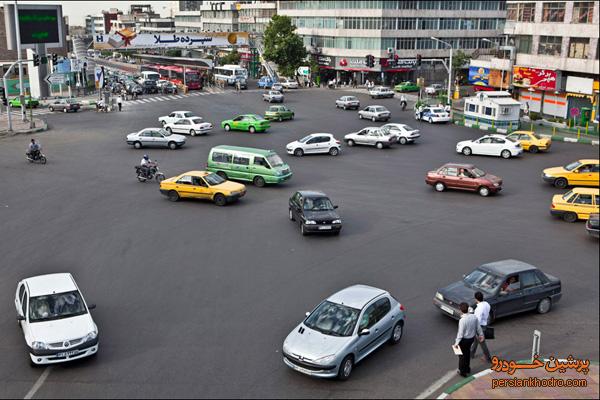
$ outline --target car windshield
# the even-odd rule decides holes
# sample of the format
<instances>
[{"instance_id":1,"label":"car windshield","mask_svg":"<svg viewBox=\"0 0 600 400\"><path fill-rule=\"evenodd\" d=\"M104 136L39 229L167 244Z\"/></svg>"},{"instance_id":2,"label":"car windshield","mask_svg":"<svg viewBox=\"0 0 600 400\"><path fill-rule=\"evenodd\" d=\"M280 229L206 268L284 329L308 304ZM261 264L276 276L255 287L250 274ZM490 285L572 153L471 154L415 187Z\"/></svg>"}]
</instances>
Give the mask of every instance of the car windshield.
<instances>
[{"instance_id":1,"label":"car windshield","mask_svg":"<svg viewBox=\"0 0 600 400\"><path fill-rule=\"evenodd\" d=\"M468 285L486 292L491 293L495 291L499 287L502 282L502 278L481 269L476 269L471 273L464 278L464 282Z\"/></svg>"},{"instance_id":2,"label":"car windshield","mask_svg":"<svg viewBox=\"0 0 600 400\"><path fill-rule=\"evenodd\" d=\"M540 140L543 138L537 134L533 133L532 135L535 139Z\"/></svg>"},{"instance_id":3,"label":"car windshield","mask_svg":"<svg viewBox=\"0 0 600 400\"><path fill-rule=\"evenodd\" d=\"M208 185L212 186L221 184L225 182L225 179L214 173L212 173L210 174L205 176L204 179L208 184Z\"/></svg>"},{"instance_id":4,"label":"car windshield","mask_svg":"<svg viewBox=\"0 0 600 400\"><path fill-rule=\"evenodd\" d=\"M311 198L309 197L304 200L303 210L308 211L330 211L334 209L332 204L330 200L326 197Z\"/></svg>"},{"instance_id":5,"label":"car windshield","mask_svg":"<svg viewBox=\"0 0 600 400\"><path fill-rule=\"evenodd\" d=\"M193 124L198 124L202 123L202 119L200 118L195 118L191 119L191 120Z\"/></svg>"},{"instance_id":6,"label":"car windshield","mask_svg":"<svg viewBox=\"0 0 600 400\"><path fill-rule=\"evenodd\" d=\"M314 136L310 135L308 136L307 136L299 140L300 143L304 143L313 137Z\"/></svg>"},{"instance_id":7,"label":"car windshield","mask_svg":"<svg viewBox=\"0 0 600 400\"><path fill-rule=\"evenodd\" d=\"M506 139L514 143L518 142L517 141L517 140L511 137L505 137Z\"/></svg>"},{"instance_id":8,"label":"car windshield","mask_svg":"<svg viewBox=\"0 0 600 400\"><path fill-rule=\"evenodd\" d=\"M319 305L315 311L309 315L309 317L303 322L306 326L327 335L336 336L351 336L358 319L359 310L327 301Z\"/></svg>"},{"instance_id":9,"label":"car windshield","mask_svg":"<svg viewBox=\"0 0 600 400\"><path fill-rule=\"evenodd\" d=\"M373 110L377 112L383 112L388 111L383 107L374 107Z\"/></svg>"},{"instance_id":10,"label":"car windshield","mask_svg":"<svg viewBox=\"0 0 600 400\"><path fill-rule=\"evenodd\" d=\"M170 136L171 134L170 132L164 129L160 129L159 132L160 133L164 136Z\"/></svg>"},{"instance_id":11,"label":"car windshield","mask_svg":"<svg viewBox=\"0 0 600 400\"><path fill-rule=\"evenodd\" d=\"M483 171L477 168L473 168L470 172L474 175L474 177L478 178L482 177L487 174Z\"/></svg>"},{"instance_id":12,"label":"car windshield","mask_svg":"<svg viewBox=\"0 0 600 400\"><path fill-rule=\"evenodd\" d=\"M273 168L279 167L284 165L284 163L282 159L276 154L272 154L266 157L267 160L269 165Z\"/></svg>"},{"instance_id":13,"label":"car windshield","mask_svg":"<svg viewBox=\"0 0 600 400\"><path fill-rule=\"evenodd\" d=\"M29 318L30 322L39 322L72 317L79 315L86 314L87 311L82 298L78 291L72 291L63 293L32 297L29 303Z\"/></svg>"},{"instance_id":14,"label":"car windshield","mask_svg":"<svg viewBox=\"0 0 600 400\"><path fill-rule=\"evenodd\" d=\"M573 192L572 190L570 191L569 191L562 196L562 199L566 201L572 196Z\"/></svg>"},{"instance_id":15,"label":"car windshield","mask_svg":"<svg viewBox=\"0 0 600 400\"><path fill-rule=\"evenodd\" d=\"M576 161L569 164L564 167L567 171L571 171L577 168L582 165L579 161Z\"/></svg>"},{"instance_id":16,"label":"car windshield","mask_svg":"<svg viewBox=\"0 0 600 400\"><path fill-rule=\"evenodd\" d=\"M346 98L346 101L356 101L357 99L356 97L350 96Z\"/></svg>"},{"instance_id":17,"label":"car windshield","mask_svg":"<svg viewBox=\"0 0 600 400\"><path fill-rule=\"evenodd\" d=\"M187 118L192 117L194 117L194 114L191 112L185 112L184 111L183 116Z\"/></svg>"},{"instance_id":18,"label":"car windshield","mask_svg":"<svg viewBox=\"0 0 600 400\"><path fill-rule=\"evenodd\" d=\"M265 119L261 116L257 115L249 115L248 117L255 120L260 121L261 121Z\"/></svg>"}]
</instances>

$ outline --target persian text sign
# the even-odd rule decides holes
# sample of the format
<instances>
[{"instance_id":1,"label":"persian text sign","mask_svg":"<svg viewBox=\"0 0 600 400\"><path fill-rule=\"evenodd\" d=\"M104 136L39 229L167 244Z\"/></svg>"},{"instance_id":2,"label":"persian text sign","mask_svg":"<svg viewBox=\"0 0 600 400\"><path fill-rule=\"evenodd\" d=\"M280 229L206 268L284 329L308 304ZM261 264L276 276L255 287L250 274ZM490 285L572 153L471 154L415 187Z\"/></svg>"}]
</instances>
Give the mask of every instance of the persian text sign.
<instances>
[{"instance_id":1,"label":"persian text sign","mask_svg":"<svg viewBox=\"0 0 600 400\"><path fill-rule=\"evenodd\" d=\"M191 34L137 34L128 30L119 31L114 34L102 35L94 35L94 48L102 50L124 49L163 48L199 47L222 46L240 45L241 46L248 45L248 34L245 32L227 32L217 33Z\"/></svg>"},{"instance_id":2,"label":"persian text sign","mask_svg":"<svg viewBox=\"0 0 600 400\"><path fill-rule=\"evenodd\" d=\"M513 69L513 85L519 87L524 87L537 89L547 91L556 91L556 84L557 76L556 71L550 70L515 66Z\"/></svg>"}]
</instances>

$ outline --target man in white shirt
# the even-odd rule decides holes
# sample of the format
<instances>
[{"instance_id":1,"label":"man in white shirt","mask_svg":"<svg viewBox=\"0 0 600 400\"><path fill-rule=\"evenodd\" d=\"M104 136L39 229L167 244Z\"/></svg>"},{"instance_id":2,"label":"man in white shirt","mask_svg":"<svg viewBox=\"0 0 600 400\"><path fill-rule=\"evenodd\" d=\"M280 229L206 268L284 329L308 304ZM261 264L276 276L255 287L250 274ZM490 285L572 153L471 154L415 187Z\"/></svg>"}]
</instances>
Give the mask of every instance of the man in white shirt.
<instances>
[{"instance_id":1,"label":"man in white shirt","mask_svg":"<svg viewBox=\"0 0 600 400\"><path fill-rule=\"evenodd\" d=\"M483 332L485 332L489 318L490 311L490 307L489 303L485 301L482 292L477 291L475 294L476 303L477 303L474 313L477 318ZM479 342L481 343L481 347L487 362L491 364L491 356L487 346L486 340ZM471 350L471 358L474 358L478 345L478 341L474 341Z\"/></svg>"},{"instance_id":2,"label":"man in white shirt","mask_svg":"<svg viewBox=\"0 0 600 400\"><path fill-rule=\"evenodd\" d=\"M458 373L465 378L470 372L470 350L474 341L476 340L483 341L483 332L479 324L477 319L474 315L469 313L469 307L467 303L461 303L459 307L462 314L458 326L458 330L455 342L453 346L455 348L459 347L462 353L459 357L459 366Z\"/></svg>"}]
</instances>

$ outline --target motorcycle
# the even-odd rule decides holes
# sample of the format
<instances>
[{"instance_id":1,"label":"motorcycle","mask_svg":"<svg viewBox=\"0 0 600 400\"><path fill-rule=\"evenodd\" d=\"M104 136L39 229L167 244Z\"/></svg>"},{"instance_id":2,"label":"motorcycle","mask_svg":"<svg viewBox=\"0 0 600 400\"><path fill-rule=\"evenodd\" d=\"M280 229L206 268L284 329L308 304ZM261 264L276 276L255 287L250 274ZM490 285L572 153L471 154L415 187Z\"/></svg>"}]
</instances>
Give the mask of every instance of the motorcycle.
<instances>
[{"instance_id":1,"label":"motorcycle","mask_svg":"<svg viewBox=\"0 0 600 400\"><path fill-rule=\"evenodd\" d=\"M165 179L165 175L159 171L158 165L157 163L153 163L144 168L140 165L135 166L137 178L139 182L146 182L147 180L151 180L155 179L159 183Z\"/></svg>"},{"instance_id":2,"label":"motorcycle","mask_svg":"<svg viewBox=\"0 0 600 400\"><path fill-rule=\"evenodd\" d=\"M46 164L47 160L46 158L41 152L37 151L38 152L32 153L34 154L28 153L25 154L27 159L30 163L32 163L36 162L42 164Z\"/></svg>"},{"instance_id":3,"label":"motorcycle","mask_svg":"<svg viewBox=\"0 0 600 400\"><path fill-rule=\"evenodd\" d=\"M407 106L407 102L405 101L401 101L401 105L402 111L406 111L405 110Z\"/></svg>"}]
</instances>

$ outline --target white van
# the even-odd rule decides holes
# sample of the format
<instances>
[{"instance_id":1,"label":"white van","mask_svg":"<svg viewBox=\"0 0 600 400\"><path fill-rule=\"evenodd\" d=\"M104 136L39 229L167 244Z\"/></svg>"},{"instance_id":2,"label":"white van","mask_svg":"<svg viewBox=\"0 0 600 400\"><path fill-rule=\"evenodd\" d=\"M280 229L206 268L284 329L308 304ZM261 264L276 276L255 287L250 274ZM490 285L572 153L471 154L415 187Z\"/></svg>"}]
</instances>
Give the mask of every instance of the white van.
<instances>
[{"instance_id":1,"label":"white van","mask_svg":"<svg viewBox=\"0 0 600 400\"><path fill-rule=\"evenodd\" d=\"M149 80L151 80L157 82L161 79L161 77L159 73L152 71L142 71L140 77L137 82L138 84L143 85L144 81Z\"/></svg>"}]
</instances>

